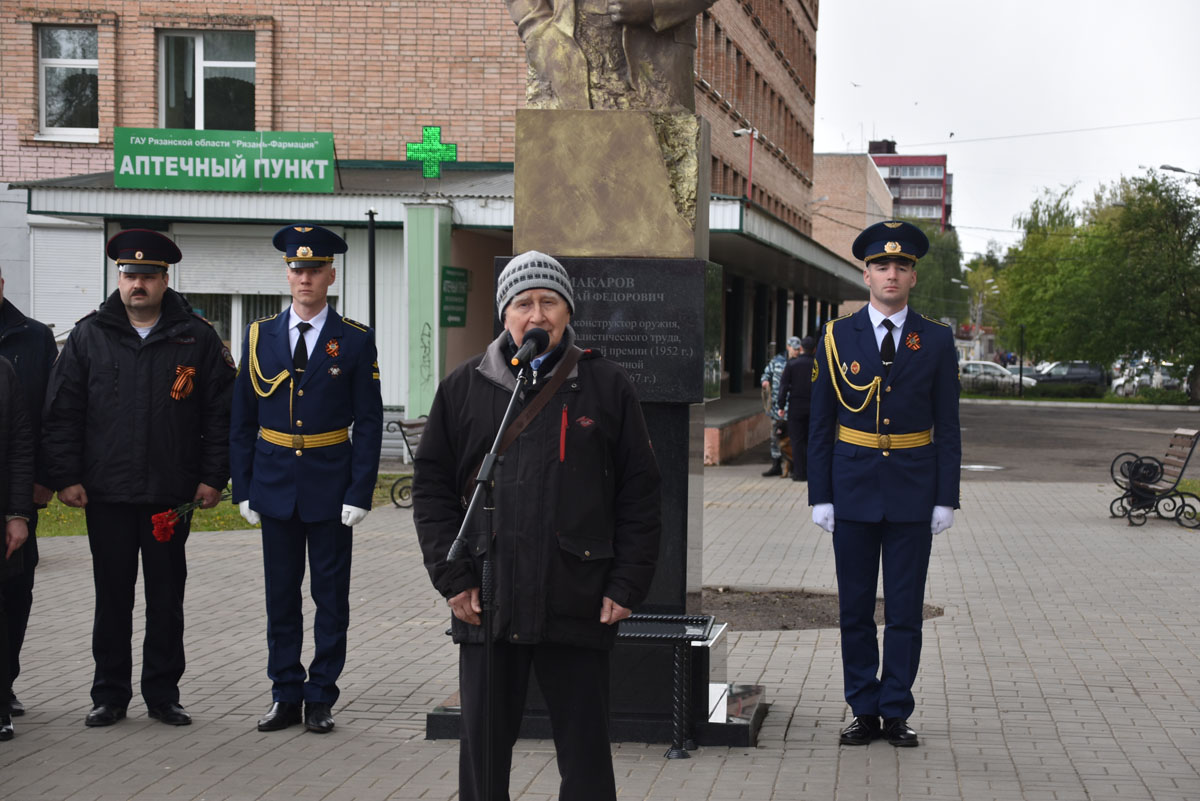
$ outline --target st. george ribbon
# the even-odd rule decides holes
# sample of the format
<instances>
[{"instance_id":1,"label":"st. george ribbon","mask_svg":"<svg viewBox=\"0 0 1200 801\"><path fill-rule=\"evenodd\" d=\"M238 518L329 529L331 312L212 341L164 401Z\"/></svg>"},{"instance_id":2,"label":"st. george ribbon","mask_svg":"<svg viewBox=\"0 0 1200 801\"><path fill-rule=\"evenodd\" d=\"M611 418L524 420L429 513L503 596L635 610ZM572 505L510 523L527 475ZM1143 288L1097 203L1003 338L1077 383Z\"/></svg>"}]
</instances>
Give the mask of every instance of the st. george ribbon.
<instances>
[{"instance_id":1,"label":"st. george ribbon","mask_svg":"<svg viewBox=\"0 0 1200 801\"><path fill-rule=\"evenodd\" d=\"M525 332L522 343L511 361L512 366L516 366L545 351L549 346L549 335L544 329L535 327Z\"/></svg>"}]
</instances>

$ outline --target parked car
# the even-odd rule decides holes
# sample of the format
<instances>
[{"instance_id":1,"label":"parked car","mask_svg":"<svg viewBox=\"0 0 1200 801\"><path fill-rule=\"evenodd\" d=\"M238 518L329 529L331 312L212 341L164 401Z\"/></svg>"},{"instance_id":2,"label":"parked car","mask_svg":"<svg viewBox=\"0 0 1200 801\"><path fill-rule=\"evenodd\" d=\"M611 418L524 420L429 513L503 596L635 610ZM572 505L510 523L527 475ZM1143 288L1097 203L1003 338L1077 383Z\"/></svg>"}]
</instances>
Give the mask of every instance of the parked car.
<instances>
[{"instance_id":1,"label":"parked car","mask_svg":"<svg viewBox=\"0 0 1200 801\"><path fill-rule=\"evenodd\" d=\"M1012 375L1022 378L1025 387L1036 385L1037 375L1034 367L1026 364L1023 368L1019 365L1007 365L1006 368Z\"/></svg>"},{"instance_id":2,"label":"parked car","mask_svg":"<svg viewBox=\"0 0 1200 801\"><path fill-rule=\"evenodd\" d=\"M968 360L959 363L959 376L962 389L969 392L982 392L986 393L1000 391L1007 394L1017 392L1018 377L1010 373L1005 367L994 362ZM1031 377L1026 377L1023 383L1025 387L1034 386L1037 382Z\"/></svg>"},{"instance_id":3,"label":"parked car","mask_svg":"<svg viewBox=\"0 0 1200 801\"><path fill-rule=\"evenodd\" d=\"M1062 361L1053 363L1037 376L1038 383L1059 383L1092 384L1103 386L1108 385L1108 379L1105 371L1101 366L1082 361Z\"/></svg>"}]
</instances>

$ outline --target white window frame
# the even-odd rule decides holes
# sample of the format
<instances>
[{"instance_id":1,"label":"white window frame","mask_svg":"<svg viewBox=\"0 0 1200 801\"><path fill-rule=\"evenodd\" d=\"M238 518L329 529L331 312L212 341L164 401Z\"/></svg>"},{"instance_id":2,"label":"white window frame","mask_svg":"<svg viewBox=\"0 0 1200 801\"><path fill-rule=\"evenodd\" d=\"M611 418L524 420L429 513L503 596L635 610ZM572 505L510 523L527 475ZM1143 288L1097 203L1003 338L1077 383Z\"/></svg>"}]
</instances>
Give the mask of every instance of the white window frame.
<instances>
[{"instance_id":1,"label":"white window frame","mask_svg":"<svg viewBox=\"0 0 1200 801\"><path fill-rule=\"evenodd\" d=\"M97 37L97 50L99 45L97 26L77 25L38 25L37 30L36 42L38 90L38 115L39 131L35 136L35 140L46 141L65 141L95 143L99 142L99 128L46 127L46 90L45 69L50 68L62 68L95 69L99 76L99 59L42 58L42 30L66 28L84 28L93 31Z\"/></svg>"},{"instance_id":2,"label":"white window frame","mask_svg":"<svg viewBox=\"0 0 1200 801\"><path fill-rule=\"evenodd\" d=\"M166 37L187 37L193 39L194 49L193 77L195 96L195 127L191 130L204 130L205 109L204 86L204 69L210 67L249 68L254 70L256 93L258 88L258 73L256 59L248 62L238 61L206 61L204 57L204 35L214 31L160 30L158 34L158 94L159 104L158 123L159 127L166 127ZM257 43L257 33L254 29L240 30L232 32L253 34ZM250 131L254 129L254 123L252 119Z\"/></svg>"}]
</instances>

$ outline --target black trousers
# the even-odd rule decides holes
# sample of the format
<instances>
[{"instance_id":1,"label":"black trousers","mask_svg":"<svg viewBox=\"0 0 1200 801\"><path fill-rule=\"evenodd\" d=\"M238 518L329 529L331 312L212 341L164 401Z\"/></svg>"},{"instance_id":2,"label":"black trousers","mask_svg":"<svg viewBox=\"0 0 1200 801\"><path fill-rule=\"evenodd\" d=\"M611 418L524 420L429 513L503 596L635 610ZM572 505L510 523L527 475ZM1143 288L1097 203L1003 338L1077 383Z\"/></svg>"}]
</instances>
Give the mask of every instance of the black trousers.
<instances>
[{"instance_id":1,"label":"black trousers","mask_svg":"<svg viewBox=\"0 0 1200 801\"><path fill-rule=\"evenodd\" d=\"M792 453L792 459L791 474L793 478L807 479L807 456L809 421L809 415L802 417L789 417L787 421L788 432Z\"/></svg>"},{"instance_id":2,"label":"black trousers","mask_svg":"<svg viewBox=\"0 0 1200 801\"><path fill-rule=\"evenodd\" d=\"M167 543L153 538L151 516L167 510L160 506L90 502L85 508L89 543L92 555L96 602L93 635L93 654L96 665L91 695L94 704L128 705L131 698L132 655L131 651L132 617L140 551L143 570L146 618L141 677L141 693L148 707L179 701L178 683L185 669L184 642L184 589L187 575L185 547L192 517L188 514L176 524L174 535Z\"/></svg>"},{"instance_id":3,"label":"black trousers","mask_svg":"<svg viewBox=\"0 0 1200 801\"><path fill-rule=\"evenodd\" d=\"M492 726L494 747L492 800L507 799L513 747L517 740L524 709L531 667L548 707L561 780L559 797L561 801L614 801L616 793L608 729L609 705L609 651L554 644L513 645L502 641L495 644L494 659L495 697ZM483 645L460 646L460 676L461 720L459 790L461 801L487 801L483 773L485 678Z\"/></svg>"},{"instance_id":4,"label":"black trousers","mask_svg":"<svg viewBox=\"0 0 1200 801\"><path fill-rule=\"evenodd\" d=\"M0 663L0 709L14 698L12 686L20 672L19 658L27 628L32 605L32 592L34 584L34 570L38 561L36 537L37 517L36 511L29 521L29 539L20 550L23 566L19 573L0 583Z\"/></svg>"}]
</instances>

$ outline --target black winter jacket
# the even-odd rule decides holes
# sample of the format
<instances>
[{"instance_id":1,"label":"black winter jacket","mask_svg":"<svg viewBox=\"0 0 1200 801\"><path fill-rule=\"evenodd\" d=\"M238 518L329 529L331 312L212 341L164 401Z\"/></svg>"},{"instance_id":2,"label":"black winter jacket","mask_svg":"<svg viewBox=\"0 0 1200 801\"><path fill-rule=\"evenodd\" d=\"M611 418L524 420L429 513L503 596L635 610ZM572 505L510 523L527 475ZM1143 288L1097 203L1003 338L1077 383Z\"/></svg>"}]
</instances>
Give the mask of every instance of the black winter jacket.
<instances>
[{"instance_id":1,"label":"black winter jacket","mask_svg":"<svg viewBox=\"0 0 1200 801\"><path fill-rule=\"evenodd\" d=\"M0 355L10 361L15 371L26 400L26 407L35 443L40 437L42 411L49 374L58 352L52 332L45 324L26 316L6 299L0 305Z\"/></svg>"},{"instance_id":2,"label":"black winter jacket","mask_svg":"<svg viewBox=\"0 0 1200 801\"><path fill-rule=\"evenodd\" d=\"M779 393L776 399L776 408L787 408L787 418L798 420L808 418L810 414L810 403L812 391L812 376L814 357L810 354L803 353L795 358L788 361L780 378Z\"/></svg>"},{"instance_id":3,"label":"black winter jacket","mask_svg":"<svg viewBox=\"0 0 1200 801\"><path fill-rule=\"evenodd\" d=\"M453 371L439 386L415 459L414 517L427 569L437 590L447 598L478 585L483 553L492 547L497 605L494 636L516 644L550 642L597 648L612 648L618 627L599 623L603 596L631 609L643 601L649 589L658 553L661 524L660 479L642 412L631 382L617 365L587 351L551 400L506 451L496 472L494 537L489 537L486 512L477 516L470 533L470 559L447 566L444 561L464 517L474 471L491 446L516 382L502 350L508 334L503 334L484 352ZM483 630L451 618L455 642L483 642ZM547 383L549 375L541 375L525 400ZM563 341L573 348L574 333L568 327Z\"/></svg>"},{"instance_id":4,"label":"black winter jacket","mask_svg":"<svg viewBox=\"0 0 1200 801\"><path fill-rule=\"evenodd\" d=\"M34 512L32 500L34 445L24 399L14 369L8 360L0 358L0 509L4 515L21 515L29 518ZM0 547L0 580L4 580L20 571L23 548L15 553L10 561L5 559L6 548ZM5 538L0 534L1 547Z\"/></svg>"},{"instance_id":5,"label":"black winter jacket","mask_svg":"<svg viewBox=\"0 0 1200 801\"><path fill-rule=\"evenodd\" d=\"M193 500L199 482L223 489L228 481L229 418L235 370L231 355L209 323L193 313L183 297L169 288L164 295L160 319L144 341L130 324L118 292L113 292L101 309L77 322L52 370L43 419L42 458L52 490L82 483L90 501L174 505Z\"/></svg>"}]
</instances>

